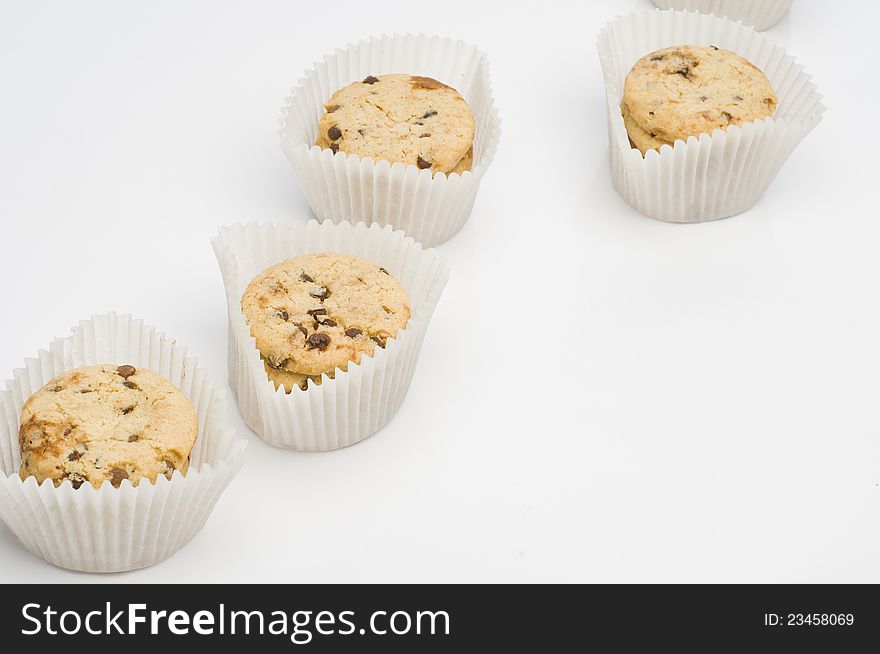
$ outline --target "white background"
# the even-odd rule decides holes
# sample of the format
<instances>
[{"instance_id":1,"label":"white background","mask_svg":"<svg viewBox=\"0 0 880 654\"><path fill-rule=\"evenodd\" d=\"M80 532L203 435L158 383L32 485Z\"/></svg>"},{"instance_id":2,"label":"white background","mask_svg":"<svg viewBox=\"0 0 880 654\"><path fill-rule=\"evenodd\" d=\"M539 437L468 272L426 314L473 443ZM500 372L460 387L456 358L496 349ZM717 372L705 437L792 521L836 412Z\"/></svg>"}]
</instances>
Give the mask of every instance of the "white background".
<instances>
[{"instance_id":1,"label":"white background","mask_svg":"<svg viewBox=\"0 0 880 654\"><path fill-rule=\"evenodd\" d=\"M210 240L219 226L241 220L304 221L310 213L277 141L281 100L314 61L351 41L383 33L426 32L476 42L489 56L505 132L466 229L440 248L452 265L452 277L432 322L408 399L388 427L359 445L326 455L273 450L249 431L232 406L229 419L250 442L247 462L196 539L166 562L135 573L101 576L60 571L32 555L0 524L0 582L284 581L291 582L372 581L880 581L880 449L877 406L880 335L876 139L871 129L878 101L875 58L869 54L880 18L879 3L796 0L790 14L769 32L813 73L828 108L825 118L792 155L760 204L741 216L715 223L685 226L652 221L632 211L611 188L603 85L594 43L599 29L617 14L652 7L647 0L494 3L337 0L332 3L257 2L44 3L4 1L0 7L0 377L92 312L132 312L188 346L218 382L226 382L226 306Z\"/></svg>"}]
</instances>

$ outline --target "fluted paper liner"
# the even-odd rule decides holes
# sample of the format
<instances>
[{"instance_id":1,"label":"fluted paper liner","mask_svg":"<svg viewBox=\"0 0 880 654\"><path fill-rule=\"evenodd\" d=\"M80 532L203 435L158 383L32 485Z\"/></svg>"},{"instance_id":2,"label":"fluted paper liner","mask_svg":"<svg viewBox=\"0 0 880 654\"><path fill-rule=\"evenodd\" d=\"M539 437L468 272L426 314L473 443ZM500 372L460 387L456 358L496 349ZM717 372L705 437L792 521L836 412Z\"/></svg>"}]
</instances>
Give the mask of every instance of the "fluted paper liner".
<instances>
[{"instance_id":1,"label":"fluted paper liner","mask_svg":"<svg viewBox=\"0 0 880 654\"><path fill-rule=\"evenodd\" d=\"M15 370L0 395L0 462L3 474L0 480L0 517L31 552L56 566L88 572L113 572L146 567L165 559L189 542L205 523L220 495L242 465L246 443L226 427L226 393L212 385L194 358L186 356L186 350L151 327L127 315L111 313L80 322L71 335L53 340L47 350L40 350L35 358L26 359L24 368ZM170 480L160 475L154 484L144 479L135 487L126 479L117 489L107 481L97 490L87 483L75 490L67 479L57 489L49 479L38 485L34 476L21 480L19 476L20 454L18 440L20 412L25 401L55 376L78 367L99 364L128 364L152 370L166 378L181 390L196 409L200 429L186 476L175 470Z\"/></svg>"},{"instance_id":2,"label":"fluted paper liner","mask_svg":"<svg viewBox=\"0 0 880 654\"><path fill-rule=\"evenodd\" d=\"M699 222L732 216L753 206L764 193L793 149L820 122L824 107L815 86L795 59L755 29L714 16L690 12L650 10L615 19L601 31L598 41L599 54L605 78L613 184L620 195L634 208L647 216L673 222ZM780 102L772 117L694 137L649 152L644 156L630 145L620 109L625 78L636 61L649 52L680 44L714 45L734 51L760 68L768 77Z\"/></svg>"},{"instance_id":3,"label":"fluted paper liner","mask_svg":"<svg viewBox=\"0 0 880 654\"><path fill-rule=\"evenodd\" d=\"M235 225L222 228L213 243L226 290L229 316L228 335L228 357L229 379L244 421L262 438L271 445L305 451L327 451L353 444L381 429L393 416L406 396L430 319L448 278L449 269L444 259L390 226L325 222L311 222L289 225L257 224ZM398 278L408 293L412 314L406 327L371 356L362 355L360 364L349 363L346 371L337 369L332 380L325 374L320 385L309 384L308 390L285 393L283 388L276 390L266 373L257 348L241 309L240 302L246 286L259 272L280 261L311 252L336 252L357 255L385 268Z\"/></svg>"},{"instance_id":4,"label":"fluted paper liner","mask_svg":"<svg viewBox=\"0 0 880 654\"><path fill-rule=\"evenodd\" d=\"M652 0L655 6L661 9L670 9L692 11L724 17L734 21L749 25L760 31L765 30L774 25L782 18L789 9L794 0Z\"/></svg>"},{"instance_id":5,"label":"fluted paper liner","mask_svg":"<svg viewBox=\"0 0 880 654\"><path fill-rule=\"evenodd\" d=\"M476 47L459 41L421 35L405 35L370 39L338 50L315 66L284 101L280 132L282 148L297 175L313 213L320 220L390 224L428 247L443 243L459 231L469 218L481 180L494 156L500 135L500 120L493 102L488 60ZM444 174L396 163L323 150L314 145L320 116L324 113L324 105L335 91L367 76L388 73L404 73L432 77L458 90L468 103L475 117L475 135L472 170L461 173Z\"/></svg>"}]
</instances>

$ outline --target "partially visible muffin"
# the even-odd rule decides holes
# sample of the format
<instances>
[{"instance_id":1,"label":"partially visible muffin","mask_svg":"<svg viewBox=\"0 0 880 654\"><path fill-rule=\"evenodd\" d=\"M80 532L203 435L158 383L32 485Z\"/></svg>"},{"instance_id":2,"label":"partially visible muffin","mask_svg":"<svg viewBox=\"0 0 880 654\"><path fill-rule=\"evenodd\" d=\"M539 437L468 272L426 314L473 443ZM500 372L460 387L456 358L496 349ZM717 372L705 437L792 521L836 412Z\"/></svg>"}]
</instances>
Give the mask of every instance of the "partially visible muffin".
<instances>
[{"instance_id":1,"label":"partially visible muffin","mask_svg":"<svg viewBox=\"0 0 880 654\"><path fill-rule=\"evenodd\" d=\"M461 173L471 168L475 123L473 115L464 98L454 89L432 78L402 74L388 74L368 77L336 91L325 105L325 113L320 117L316 145L349 154L411 165L437 173Z\"/></svg>"},{"instance_id":2,"label":"partially visible muffin","mask_svg":"<svg viewBox=\"0 0 880 654\"><path fill-rule=\"evenodd\" d=\"M106 479L116 488L126 479L136 486L143 478L153 483L160 474L170 479L175 469L187 474L191 452L198 436L198 424L195 410L183 394L170 382L150 370L129 365L97 365L78 368L59 375L31 396L22 408L19 435L21 458L20 477L24 479L33 474L39 484L50 478L57 487L68 478L76 490L85 482L98 489Z\"/></svg>"},{"instance_id":3,"label":"partially visible muffin","mask_svg":"<svg viewBox=\"0 0 880 654\"><path fill-rule=\"evenodd\" d=\"M733 52L712 46L681 45L654 51L638 60L625 79L621 111L630 141L643 155L649 150L705 133L710 134L717 128L723 129L771 116L779 103L768 79L760 69Z\"/></svg>"},{"instance_id":4,"label":"partially visible muffin","mask_svg":"<svg viewBox=\"0 0 880 654\"><path fill-rule=\"evenodd\" d=\"M241 300L242 310L270 378L278 388L282 386L289 392L294 388L308 389L309 380L319 384L322 374L333 376L337 368L346 370L349 362L359 362L362 354L371 355L406 326L411 314L407 293L398 280L383 267L353 255L330 253L313 253L283 261L261 272L247 286Z\"/></svg>"}]
</instances>

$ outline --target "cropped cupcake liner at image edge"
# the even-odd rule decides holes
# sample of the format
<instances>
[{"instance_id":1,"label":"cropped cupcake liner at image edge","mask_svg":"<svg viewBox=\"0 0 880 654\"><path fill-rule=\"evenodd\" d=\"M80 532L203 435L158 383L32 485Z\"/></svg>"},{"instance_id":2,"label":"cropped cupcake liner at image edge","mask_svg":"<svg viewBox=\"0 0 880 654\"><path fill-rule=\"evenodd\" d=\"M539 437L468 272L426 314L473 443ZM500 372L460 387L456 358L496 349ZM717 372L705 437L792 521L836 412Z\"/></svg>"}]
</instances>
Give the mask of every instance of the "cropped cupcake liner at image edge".
<instances>
[{"instance_id":1,"label":"cropped cupcake liner at image edge","mask_svg":"<svg viewBox=\"0 0 880 654\"><path fill-rule=\"evenodd\" d=\"M689 12L650 10L615 19L599 33L598 50L605 79L613 185L623 199L640 213L653 218L673 222L701 222L733 216L750 208L761 198L795 147L820 121L825 108L814 84L795 59L755 29L714 16ZM631 142L637 140L649 143L654 134L629 134L626 122L633 119L621 111L625 82L635 63L647 55L679 46L682 51L702 47L727 50L764 73L776 97L771 116L695 134L645 149L644 156ZM687 67L679 72L687 79Z\"/></svg>"},{"instance_id":2,"label":"cropped cupcake liner at image edge","mask_svg":"<svg viewBox=\"0 0 880 654\"><path fill-rule=\"evenodd\" d=\"M493 101L488 59L477 47L449 39L419 35L396 35L369 39L338 50L315 66L284 101L280 134L282 148L297 176L310 207L318 220L390 224L429 248L447 241L467 223L482 179L495 154L500 136L500 120ZM396 162L384 158L390 150L380 137L372 138L367 117L379 110L371 99L386 86L395 85L395 102L407 81L413 91L408 99L420 110L403 124L395 125L391 139L412 134L415 148L423 142L433 156L408 148ZM455 116L465 116L459 134L447 120L450 106ZM348 103L366 103L370 112L352 110ZM462 137L472 141L470 148L462 147ZM434 96L439 106L425 105ZM340 97L347 101L330 103L331 98ZM406 115L409 106L395 107ZM462 108L451 104L463 98ZM439 136L431 126L444 129ZM380 109L391 115L389 106Z\"/></svg>"},{"instance_id":3,"label":"cropped cupcake liner at image edge","mask_svg":"<svg viewBox=\"0 0 880 654\"><path fill-rule=\"evenodd\" d=\"M793 0L652 0L653 4L661 9L670 9L699 12L723 17L735 22L741 22L760 31L768 29L781 20L791 7Z\"/></svg>"},{"instance_id":4,"label":"cropped cupcake liner at image edge","mask_svg":"<svg viewBox=\"0 0 880 654\"><path fill-rule=\"evenodd\" d=\"M52 564L69 569L91 572L119 572L157 564L187 544L201 529L223 491L241 467L247 443L226 426L226 392L216 388L186 350L137 318L111 313L80 322L67 337L57 338L17 370L0 395L0 459L3 475L0 481L0 517L28 550ZM180 414L181 424L163 425L170 449L160 455L161 471L139 479L137 463L102 465L101 456L136 449L138 436L109 434L109 441L88 441L91 425L71 423L62 431L56 411L40 400L45 393L54 392L59 405L68 402L81 418L83 412L104 410L127 393L136 398L131 407L122 407L118 421L120 433L134 423L144 438L157 436L156 427L137 423L136 394L168 386L161 396L177 395L169 410ZM42 446L24 452L29 459L61 452L60 464L44 468L50 472L85 465L94 466L78 473L61 472L38 483L29 466L22 466L22 445L43 438ZM26 402L28 413L36 419L21 427L26 441L20 443L19 420ZM197 438L174 433L174 429L197 429ZM82 385L80 401L73 389L61 389L69 383ZM176 449L177 445L192 451L187 456ZM174 461L175 452L189 462ZM162 414L159 418L165 424L171 414ZM105 388L115 374L112 390Z\"/></svg>"},{"instance_id":5,"label":"cropped cupcake liner at image edge","mask_svg":"<svg viewBox=\"0 0 880 654\"><path fill-rule=\"evenodd\" d=\"M445 259L389 226L311 221L290 225L248 223L224 227L212 241L226 290L229 316L228 335L229 378L243 419L263 440L274 446L304 451L327 451L354 444L380 430L392 418L406 397L427 329L450 273ZM398 280L406 294L411 312L403 327L345 364L304 381L304 388L278 385L268 376L274 369L266 365L266 353L260 350L242 308L242 299L252 282L272 267L316 253L351 255L387 273L389 279ZM324 350L338 336L348 341L349 335L342 335L342 325L325 326L329 318L323 306L330 306L335 294L322 305L327 289L311 286L319 280L314 272L316 279L302 272L315 305L306 324L294 324L293 310L272 308L275 327L285 329L284 335L311 358L314 350ZM368 330L361 324L349 337L364 341ZM280 369L282 382L286 361L272 364Z\"/></svg>"}]
</instances>

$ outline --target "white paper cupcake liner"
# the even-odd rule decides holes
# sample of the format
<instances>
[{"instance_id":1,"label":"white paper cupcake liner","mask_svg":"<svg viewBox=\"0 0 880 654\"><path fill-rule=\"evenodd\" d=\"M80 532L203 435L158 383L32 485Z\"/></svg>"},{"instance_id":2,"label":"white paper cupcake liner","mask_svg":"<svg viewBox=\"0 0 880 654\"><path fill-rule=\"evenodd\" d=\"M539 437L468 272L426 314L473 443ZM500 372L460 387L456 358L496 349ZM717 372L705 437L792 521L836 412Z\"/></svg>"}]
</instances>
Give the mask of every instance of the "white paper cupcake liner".
<instances>
[{"instance_id":1,"label":"white paper cupcake liner","mask_svg":"<svg viewBox=\"0 0 880 654\"><path fill-rule=\"evenodd\" d=\"M325 222L320 224L313 220L296 225L250 224L224 227L212 241L226 288L229 315L228 356L229 379L244 421L262 438L271 445L305 451L327 451L353 444L378 431L392 418L406 396L429 322L450 273L445 259L389 226ZM266 374L260 355L240 307L240 300L247 285L259 272L280 261L311 252L334 252L354 254L383 266L399 279L409 295L412 314L407 326L371 357L363 355L359 364L349 363L347 371L336 370L334 380L324 375L320 385L310 384L307 391L294 390L289 394L276 389Z\"/></svg>"},{"instance_id":2,"label":"white paper cupcake liner","mask_svg":"<svg viewBox=\"0 0 880 654\"><path fill-rule=\"evenodd\" d=\"M150 326L129 316L112 313L81 322L68 337L56 338L47 350L40 350L35 358L26 359L24 368L15 370L6 390L0 392L0 517L31 552L56 566L88 572L114 572L146 567L165 559L189 542L204 524L221 494L241 466L247 441L236 437L226 426L226 394L212 385L194 358ZM38 485L33 475L22 481L19 476L20 455L18 439L20 411L25 401L52 378L76 367L101 364L130 364L157 372L177 386L195 407L199 423L199 434L186 476L175 470L171 480L160 475L154 485L145 480L135 486L125 479L118 489L106 482L98 491L87 483L75 490L67 479L57 489L49 479Z\"/></svg>"},{"instance_id":3,"label":"white paper cupcake liner","mask_svg":"<svg viewBox=\"0 0 880 654\"><path fill-rule=\"evenodd\" d=\"M601 31L598 41L599 56L605 76L613 184L620 195L634 208L647 216L673 222L699 222L732 216L753 206L764 193L793 149L820 122L824 108L820 96L810 78L789 54L754 29L725 19L699 13L650 10L615 19ZM717 46L731 50L755 64L768 76L780 103L773 117L695 137L649 152L644 156L630 145L620 109L620 104L625 77L638 59L653 50L685 43Z\"/></svg>"},{"instance_id":4,"label":"white paper cupcake liner","mask_svg":"<svg viewBox=\"0 0 880 654\"><path fill-rule=\"evenodd\" d=\"M793 0L652 0L655 6L661 9L670 9L692 11L724 17L732 21L739 22L749 25L760 31L765 30L774 25L784 16L791 6Z\"/></svg>"},{"instance_id":5,"label":"white paper cupcake liner","mask_svg":"<svg viewBox=\"0 0 880 654\"><path fill-rule=\"evenodd\" d=\"M337 51L315 66L286 99L282 111L280 136L283 149L299 179L309 205L319 220L377 223L401 229L428 248L443 243L459 231L469 218L481 180L494 156L500 136L500 120L493 102L488 60L477 48L459 41L421 35L400 35L370 39ZM457 89L468 103L475 117L475 134L472 169L461 174L436 174L410 166L324 150L314 145L319 119L324 112L324 104L336 90L368 76L388 73L406 73L431 77Z\"/></svg>"}]
</instances>

